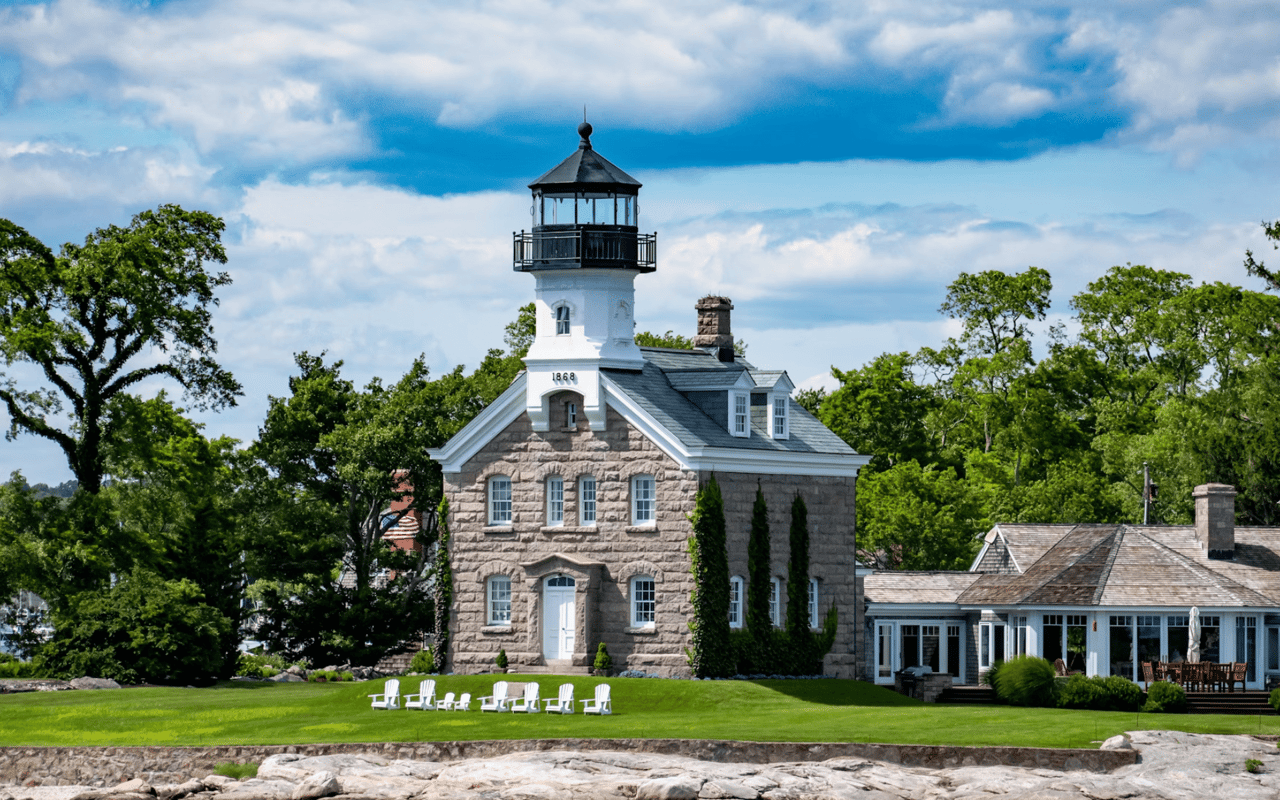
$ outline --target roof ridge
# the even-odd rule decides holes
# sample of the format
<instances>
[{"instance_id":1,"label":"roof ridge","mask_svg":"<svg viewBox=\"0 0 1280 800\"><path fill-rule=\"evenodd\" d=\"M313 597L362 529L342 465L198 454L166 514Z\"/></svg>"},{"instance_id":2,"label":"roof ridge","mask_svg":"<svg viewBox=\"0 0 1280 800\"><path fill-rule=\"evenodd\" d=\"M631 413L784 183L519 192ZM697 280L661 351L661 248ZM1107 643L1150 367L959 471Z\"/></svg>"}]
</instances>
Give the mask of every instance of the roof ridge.
<instances>
[{"instance_id":1,"label":"roof ridge","mask_svg":"<svg viewBox=\"0 0 1280 800\"><path fill-rule=\"evenodd\" d=\"M1093 602L1094 606L1100 606L1105 588L1109 583L1113 567L1124 541L1125 525L1120 523L1110 536L1114 542L1102 571L1099 582L1094 591Z\"/></svg>"},{"instance_id":2,"label":"roof ridge","mask_svg":"<svg viewBox=\"0 0 1280 800\"><path fill-rule=\"evenodd\" d=\"M1224 573L1203 565L1145 533L1136 526L1121 524L1125 528L1132 528L1135 534L1145 539L1156 547L1168 552L1176 559L1197 573L1202 579L1206 577L1227 584L1234 590L1255 594L1276 603L1276 598L1271 597L1257 590L1240 583ZM1176 526L1180 527L1191 527L1189 526Z\"/></svg>"}]
</instances>

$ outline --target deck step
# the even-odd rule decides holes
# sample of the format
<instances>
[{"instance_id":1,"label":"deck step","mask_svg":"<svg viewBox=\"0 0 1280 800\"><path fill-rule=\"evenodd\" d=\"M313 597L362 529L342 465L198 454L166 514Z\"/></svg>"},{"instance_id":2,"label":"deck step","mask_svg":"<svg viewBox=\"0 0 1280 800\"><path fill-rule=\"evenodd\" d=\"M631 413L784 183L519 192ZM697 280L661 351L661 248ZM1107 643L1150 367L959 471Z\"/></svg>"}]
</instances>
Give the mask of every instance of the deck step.
<instances>
[{"instance_id":1,"label":"deck step","mask_svg":"<svg viewBox=\"0 0 1280 800\"><path fill-rule=\"evenodd\" d=\"M997 697L993 689L987 686L953 685L943 691L936 701L940 703L949 704L986 705L1003 705L1004 701Z\"/></svg>"},{"instance_id":2,"label":"deck step","mask_svg":"<svg viewBox=\"0 0 1280 800\"><path fill-rule=\"evenodd\" d=\"M1275 711L1268 703L1269 693L1262 691L1245 691L1241 692L1187 692L1188 713L1203 714L1223 714L1276 715Z\"/></svg>"}]
</instances>

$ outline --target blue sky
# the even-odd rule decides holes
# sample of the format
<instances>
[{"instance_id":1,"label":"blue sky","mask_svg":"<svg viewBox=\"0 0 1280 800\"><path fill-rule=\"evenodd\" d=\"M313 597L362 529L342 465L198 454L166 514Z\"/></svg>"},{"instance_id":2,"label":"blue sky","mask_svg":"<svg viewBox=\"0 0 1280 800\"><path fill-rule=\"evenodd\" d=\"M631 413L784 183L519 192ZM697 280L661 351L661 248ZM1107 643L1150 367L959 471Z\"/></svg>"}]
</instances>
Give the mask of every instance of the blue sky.
<instances>
[{"instance_id":1,"label":"blue sky","mask_svg":"<svg viewBox=\"0 0 1280 800\"><path fill-rule=\"evenodd\" d=\"M294 351L329 351L356 381L397 378L421 352L436 372L477 362L532 293L532 279L510 271L510 232L529 226L527 184L576 148L575 128L586 104L599 151L642 181L641 227L659 232L659 270L637 279L638 327L691 333L696 297L715 291L735 300L734 328L759 366L786 369L801 386L830 385L829 367L856 368L878 353L938 344L955 326L936 312L946 286L961 270L1047 268L1055 279L1054 315L1069 317L1068 299L1112 265L1131 261L1253 287L1240 267L1245 248L1269 251L1258 222L1279 216L1274 198L1280 167L1280 22L1272 4L1133 2L701 2L697 0L466 2L98 2L0 3L0 213L55 247L163 202L222 214L233 279L215 319L221 357L247 389L239 408L200 417L210 433L252 439L270 396L285 394ZM19 469L33 482L68 478L60 453L36 439L0 443L0 471Z\"/></svg>"}]
</instances>

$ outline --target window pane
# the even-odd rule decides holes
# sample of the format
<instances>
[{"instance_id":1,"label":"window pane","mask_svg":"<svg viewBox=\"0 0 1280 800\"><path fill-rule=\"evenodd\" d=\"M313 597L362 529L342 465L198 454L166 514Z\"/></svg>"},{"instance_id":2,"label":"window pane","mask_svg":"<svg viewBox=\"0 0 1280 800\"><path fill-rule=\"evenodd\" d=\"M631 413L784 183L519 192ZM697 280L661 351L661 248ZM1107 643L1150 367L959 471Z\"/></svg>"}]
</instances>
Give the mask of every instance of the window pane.
<instances>
[{"instance_id":1,"label":"window pane","mask_svg":"<svg viewBox=\"0 0 1280 800\"><path fill-rule=\"evenodd\" d=\"M809 583L808 600L808 608L809 628L815 628L819 627L818 612L818 583L816 579L810 579Z\"/></svg>"},{"instance_id":2,"label":"window pane","mask_svg":"<svg viewBox=\"0 0 1280 800\"><path fill-rule=\"evenodd\" d=\"M489 484L490 492L490 524L501 524L510 523L512 519L512 490L510 478L499 476L491 479Z\"/></svg>"},{"instance_id":3,"label":"window pane","mask_svg":"<svg viewBox=\"0 0 1280 800\"><path fill-rule=\"evenodd\" d=\"M509 624L511 616L511 582L509 577L501 576L489 578L489 624Z\"/></svg>"},{"instance_id":4,"label":"window pane","mask_svg":"<svg viewBox=\"0 0 1280 800\"><path fill-rule=\"evenodd\" d=\"M570 321L569 319L570 311L567 306L558 306L556 309L556 335L564 335L570 333L569 325Z\"/></svg>"},{"instance_id":5,"label":"window pane","mask_svg":"<svg viewBox=\"0 0 1280 800\"><path fill-rule=\"evenodd\" d=\"M596 481L593 476L582 477L580 484L580 496L579 500L581 524L585 526L594 525L596 521Z\"/></svg>"},{"instance_id":6,"label":"window pane","mask_svg":"<svg viewBox=\"0 0 1280 800\"><path fill-rule=\"evenodd\" d=\"M780 580L776 578L772 578L770 585L769 615L772 625L776 627L780 626Z\"/></svg>"},{"instance_id":7,"label":"window pane","mask_svg":"<svg viewBox=\"0 0 1280 800\"><path fill-rule=\"evenodd\" d=\"M655 599L655 586L652 578L635 578L633 582L633 623L636 627L652 624L655 619L656 604Z\"/></svg>"},{"instance_id":8,"label":"window pane","mask_svg":"<svg viewBox=\"0 0 1280 800\"><path fill-rule=\"evenodd\" d=\"M947 670L958 682L961 672L961 647L960 626L948 624L947 629Z\"/></svg>"},{"instance_id":9,"label":"window pane","mask_svg":"<svg viewBox=\"0 0 1280 800\"><path fill-rule=\"evenodd\" d=\"M547 517L549 525L558 525L564 522L564 490L563 477L553 476L547 481Z\"/></svg>"},{"instance_id":10,"label":"window pane","mask_svg":"<svg viewBox=\"0 0 1280 800\"><path fill-rule=\"evenodd\" d=\"M633 524L640 524L654 522L654 480L652 476L637 476L633 481Z\"/></svg>"},{"instance_id":11,"label":"window pane","mask_svg":"<svg viewBox=\"0 0 1280 800\"><path fill-rule=\"evenodd\" d=\"M728 618L730 626L734 628L740 627L742 623L741 611L742 595L742 579L735 577L730 580L730 592Z\"/></svg>"},{"instance_id":12,"label":"window pane","mask_svg":"<svg viewBox=\"0 0 1280 800\"><path fill-rule=\"evenodd\" d=\"M1168 621L1168 658L1163 660L1178 662L1185 661L1189 642L1188 627L1189 621L1187 616L1169 616Z\"/></svg>"},{"instance_id":13,"label":"window pane","mask_svg":"<svg viewBox=\"0 0 1280 800\"><path fill-rule=\"evenodd\" d=\"M921 665L929 666L934 672L941 672L941 648L940 625L923 625L921 632Z\"/></svg>"},{"instance_id":14,"label":"window pane","mask_svg":"<svg viewBox=\"0 0 1280 800\"><path fill-rule=\"evenodd\" d=\"M901 633L901 646L902 668L905 669L920 665L920 625L902 625L900 629Z\"/></svg>"},{"instance_id":15,"label":"window pane","mask_svg":"<svg viewBox=\"0 0 1280 800\"><path fill-rule=\"evenodd\" d=\"M788 398L784 397L780 397L775 400L774 409L774 436L785 436L787 433L787 414Z\"/></svg>"},{"instance_id":16,"label":"window pane","mask_svg":"<svg viewBox=\"0 0 1280 800\"><path fill-rule=\"evenodd\" d=\"M1110 675L1122 676L1134 681L1142 678L1136 674L1133 656L1133 638L1132 617L1125 615L1118 615L1110 617Z\"/></svg>"},{"instance_id":17,"label":"window pane","mask_svg":"<svg viewBox=\"0 0 1280 800\"><path fill-rule=\"evenodd\" d=\"M734 432L739 435L747 433L748 428L748 405L746 395L740 394L734 395Z\"/></svg>"}]
</instances>

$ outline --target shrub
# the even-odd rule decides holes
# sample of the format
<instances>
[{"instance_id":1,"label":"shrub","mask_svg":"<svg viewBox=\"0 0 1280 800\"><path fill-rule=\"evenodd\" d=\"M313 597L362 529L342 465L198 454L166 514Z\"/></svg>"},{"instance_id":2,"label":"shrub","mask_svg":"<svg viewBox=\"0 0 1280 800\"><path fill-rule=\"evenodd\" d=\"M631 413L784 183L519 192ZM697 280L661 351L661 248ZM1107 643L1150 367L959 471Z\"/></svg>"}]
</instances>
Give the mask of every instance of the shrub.
<instances>
[{"instance_id":1,"label":"shrub","mask_svg":"<svg viewBox=\"0 0 1280 800\"><path fill-rule=\"evenodd\" d=\"M1142 702L1142 691L1135 683L1121 676L1099 677L1088 677L1079 674L1071 676L1059 686L1058 705L1063 708L1080 709L1126 711L1138 709Z\"/></svg>"},{"instance_id":2,"label":"shrub","mask_svg":"<svg viewBox=\"0 0 1280 800\"><path fill-rule=\"evenodd\" d=\"M281 655L249 652L240 652L236 674L247 677L270 678L289 667L290 663Z\"/></svg>"},{"instance_id":3,"label":"shrub","mask_svg":"<svg viewBox=\"0 0 1280 800\"><path fill-rule=\"evenodd\" d=\"M1053 665L1045 659L1032 656L1022 655L1005 662L999 669L993 687L998 695L1012 705L1035 707L1051 707L1056 705L1054 698L1055 672Z\"/></svg>"},{"instance_id":4,"label":"shrub","mask_svg":"<svg viewBox=\"0 0 1280 800\"><path fill-rule=\"evenodd\" d=\"M998 693L999 677L1004 664L1004 660L995 660L988 669L980 678L980 683L989 686Z\"/></svg>"},{"instance_id":5,"label":"shrub","mask_svg":"<svg viewBox=\"0 0 1280 800\"><path fill-rule=\"evenodd\" d=\"M1246 759L1245 766L1246 771L1250 773L1258 773L1262 770L1263 763L1260 759Z\"/></svg>"},{"instance_id":6,"label":"shrub","mask_svg":"<svg viewBox=\"0 0 1280 800\"><path fill-rule=\"evenodd\" d=\"M611 672L613 665L612 659L608 652L604 642L600 642L598 646L593 665L598 674L607 675Z\"/></svg>"},{"instance_id":7,"label":"shrub","mask_svg":"<svg viewBox=\"0 0 1280 800\"><path fill-rule=\"evenodd\" d=\"M409 666L409 671L415 673L431 673L435 672L435 666L433 653L431 648L424 648L415 654Z\"/></svg>"},{"instance_id":8,"label":"shrub","mask_svg":"<svg viewBox=\"0 0 1280 800\"><path fill-rule=\"evenodd\" d=\"M1187 704L1185 690L1179 685L1164 681L1152 683L1147 692L1147 701L1141 710L1151 713L1180 713L1185 711Z\"/></svg>"},{"instance_id":9,"label":"shrub","mask_svg":"<svg viewBox=\"0 0 1280 800\"><path fill-rule=\"evenodd\" d=\"M1274 709L1280 712L1280 688L1276 688L1270 693L1268 703Z\"/></svg>"},{"instance_id":10,"label":"shrub","mask_svg":"<svg viewBox=\"0 0 1280 800\"><path fill-rule=\"evenodd\" d=\"M7 678L24 679L37 677L37 671L33 663L22 661L11 655L0 652L0 678Z\"/></svg>"},{"instance_id":11,"label":"shrub","mask_svg":"<svg viewBox=\"0 0 1280 800\"><path fill-rule=\"evenodd\" d=\"M216 765L214 769L215 774L234 779L239 780L256 777L258 772L258 764L251 762L245 763L227 762L223 762Z\"/></svg>"},{"instance_id":12,"label":"shrub","mask_svg":"<svg viewBox=\"0 0 1280 800\"><path fill-rule=\"evenodd\" d=\"M498 669L504 670L508 668L509 662L505 649L500 649L500 650L495 660L495 663Z\"/></svg>"},{"instance_id":13,"label":"shrub","mask_svg":"<svg viewBox=\"0 0 1280 800\"><path fill-rule=\"evenodd\" d=\"M171 581L138 568L107 589L81 593L68 601L65 607L54 612L56 635L42 650L37 660L52 675L65 678L88 676L114 679L122 684L163 683L185 684L213 682L223 664L223 640L232 634L230 621L216 609L206 604L199 586L188 580Z\"/></svg>"}]
</instances>

